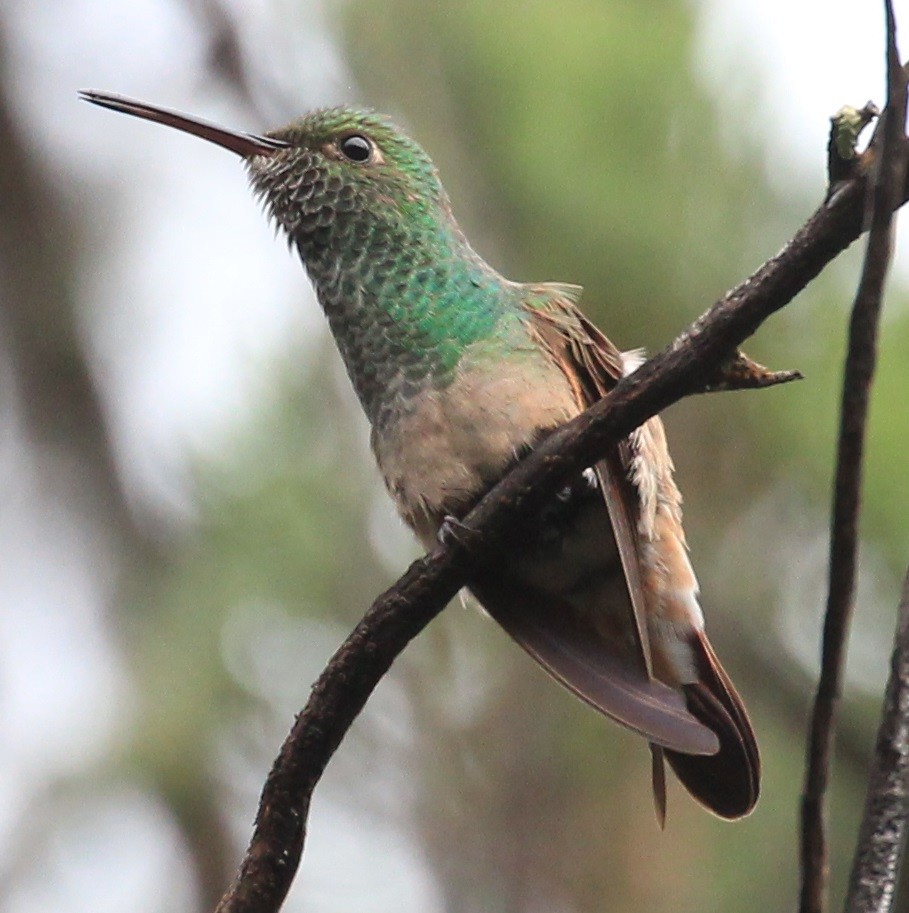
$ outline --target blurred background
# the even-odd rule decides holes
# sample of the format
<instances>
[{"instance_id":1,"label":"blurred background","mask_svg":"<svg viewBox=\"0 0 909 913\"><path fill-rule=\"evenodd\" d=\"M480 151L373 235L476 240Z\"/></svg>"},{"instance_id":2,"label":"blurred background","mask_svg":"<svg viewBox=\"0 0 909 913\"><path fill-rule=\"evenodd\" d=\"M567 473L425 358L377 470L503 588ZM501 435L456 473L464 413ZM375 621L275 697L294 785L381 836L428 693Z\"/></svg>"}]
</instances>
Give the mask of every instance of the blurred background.
<instances>
[{"instance_id":1,"label":"blurred background","mask_svg":"<svg viewBox=\"0 0 909 913\"><path fill-rule=\"evenodd\" d=\"M273 0L8 0L0 6L0 912L5 913L193 913L213 907L247 844L259 790L278 747L322 666L369 603L418 553L391 510L368 451L367 430L300 266L262 217L234 156L186 136L78 103L78 88L115 90L253 131L277 126L312 106L349 102L389 111L431 150L473 245L510 278L583 283L585 308L620 346L658 349L727 289L777 251L823 196L827 117L842 105L883 99L882 12L858 0L651 0L296 2ZM594 913L598 911L762 911L793 908L797 882L797 803L825 589L827 513L846 321L862 253L851 250L748 344L750 354L775 368L799 367L808 379L776 390L688 399L666 415L712 637L752 710L766 766L763 799L750 819L732 826L710 818L673 783L666 832L654 823L646 745L572 701L476 611L454 604L408 650L374 696L316 791L305 856L286 910L430 913ZM909 250L902 248L887 298L867 464L860 591L833 782L834 886L838 893L848 871L908 543Z\"/></svg>"}]
</instances>

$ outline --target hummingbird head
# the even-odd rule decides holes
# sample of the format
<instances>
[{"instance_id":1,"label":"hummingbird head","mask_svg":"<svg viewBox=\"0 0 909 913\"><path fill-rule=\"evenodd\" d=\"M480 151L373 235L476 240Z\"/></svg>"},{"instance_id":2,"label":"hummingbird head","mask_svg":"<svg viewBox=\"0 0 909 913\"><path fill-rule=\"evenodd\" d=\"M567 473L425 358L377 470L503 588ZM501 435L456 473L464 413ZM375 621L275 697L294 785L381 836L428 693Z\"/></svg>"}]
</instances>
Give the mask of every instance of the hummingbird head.
<instances>
[{"instance_id":1,"label":"hummingbird head","mask_svg":"<svg viewBox=\"0 0 909 913\"><path fill-rule=\"evenodd\" d=\"M382 115L340 107L314 111L266 136L285 145L274 151L258 151L245 158L254 190L265 202L272 216L298 247L306 260L328 251L360 252L378 237L390 240L392 236L416 234L451 221L450 205L432 161L422 148Z\"/></svg>"},{"instance_id":2,"label":"hummingbird head","mask_svg":"<svg viewBox=\"0 0 909 913\"><path fill-rule=\"evenodd\" d=\"M179 129L231 150L245 160L255 192L262 198L274 219L299 249L307 263L330 254L350 254L378 237L383 242L454 225L449 203L432 161L423 149L382 115L341 107L318 109L277 130L260 135L229 130L194 117L118 95L90 90L80 93L83 98L95 104Z\"/></svg>"},{"instance_id":3,"label":"hummingbird head","mask_svg":"<svg viewBox=\"0 0 909 913\"><path fill-rule=\"evenodd\" d=\"M457 224L434 165L424 150L381 115L340 107L317 110L266 135L232 131L177 112L108 93L84 91L81 97L95 104L179 129L228 149L244 159L255 192L300 253L367 415L374 424L381 424L385 403L406 397L429 376L449 378L467 346L493 332L508 300L520 294L519 286L507 282L473 251Z\"/></svg>"}]
</instances>

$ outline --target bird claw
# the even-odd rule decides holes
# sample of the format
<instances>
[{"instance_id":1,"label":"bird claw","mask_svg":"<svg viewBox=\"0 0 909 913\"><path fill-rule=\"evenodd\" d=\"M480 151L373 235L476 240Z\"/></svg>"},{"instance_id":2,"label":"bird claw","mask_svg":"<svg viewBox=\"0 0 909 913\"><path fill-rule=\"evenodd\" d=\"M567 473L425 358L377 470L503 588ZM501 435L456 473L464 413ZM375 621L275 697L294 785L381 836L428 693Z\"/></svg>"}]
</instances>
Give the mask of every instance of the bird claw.
<instances>
[{"instance_id":1,"label":"bird claw","mask_svg":"<svg viewBox=\"0 0 909 913\"><path fill-rule=\"evenodd\" d=\"M445 515L437 531L436 536L439 543L444 546L448 546L452 544L466 545L474 531L455 516L451 515Z\"/></svg>"},{"instance_id":2,"label":"bird claw","mask_svg":"<svg viewBox=\"0 0 909 913\"><path fill-rule=\"evenodd\" d=\"M570 502L578 492L577 488L575 484L570 484L565 486L557 492L555 496L558 501L564 504ZM599 485L595 468L587 467L581 474L581 478L588 489L596 489Z\"/></svg>"},{"instance_id":3,"label":"bird claw","mask_svg":"<svg viewBox=\"0 0 909 913\"><path fill-rule=\"evenodd\" d=\"M573 489L571 485L568 485L557 491L555 496L558 501L562 503L566 503L572 499Z\"/></svg>"}]
</instances>

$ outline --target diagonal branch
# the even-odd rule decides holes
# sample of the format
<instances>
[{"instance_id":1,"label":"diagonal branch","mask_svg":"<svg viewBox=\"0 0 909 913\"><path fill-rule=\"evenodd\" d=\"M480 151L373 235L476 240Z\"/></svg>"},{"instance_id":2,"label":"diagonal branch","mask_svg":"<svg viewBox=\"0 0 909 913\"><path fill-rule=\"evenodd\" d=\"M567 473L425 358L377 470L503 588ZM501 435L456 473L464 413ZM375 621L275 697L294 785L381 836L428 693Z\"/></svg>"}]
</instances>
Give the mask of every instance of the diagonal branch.
<instances>
[{"instance_id":1,"label":"diagonal branch","mask_svg":"<svg viewBox=\"0 0 909 913\"><path fill-rule=\"evenodd\" d=\"M822 913L826 909L829 856L826 834L826 799L835 724L845 660L845 646L854 603L864 444L871 387L875 368L878 327L885 280L891 258L893 209L899 198L906 172L906 73L899 63L892 9L887 2L888 105L878 132L882 140L869 197L871 227L863 270L853 306L842 391L841 416L831 528L829 582L823 637L821 672L812 713L802 805L801 840L802 879L800 913Z\"/></svg>"}]
</instances>

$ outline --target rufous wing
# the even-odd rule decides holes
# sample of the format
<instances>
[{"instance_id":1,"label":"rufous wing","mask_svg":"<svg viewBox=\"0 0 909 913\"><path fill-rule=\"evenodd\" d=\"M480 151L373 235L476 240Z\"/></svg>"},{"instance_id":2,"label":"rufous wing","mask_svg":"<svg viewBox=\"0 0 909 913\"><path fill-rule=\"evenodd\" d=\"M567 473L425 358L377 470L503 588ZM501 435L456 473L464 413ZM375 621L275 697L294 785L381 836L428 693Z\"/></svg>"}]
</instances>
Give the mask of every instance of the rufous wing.
<instances>
[{"instance_id":1,"label":"rufous wing","mask_svg":"<svg viewBox=\"0 0 909 913\"><path fill-rule=\"evenodd\" d=\"M699 626L692 626L688 640L696 672L694 681L666 684L655 677L653 648L650 640L638 518L641 498L630 468L633 456L630 442L625 442L595 467L625 577L629 631L633 631L637 654L629 664L627 656L612 654L602 638L584 628L584 622L557 606L509 604L500 622L539 662L576 693L608 715L648 737L652 747L654 792L659 820L665 816L664 756L693 797L720 817L734 819L749 813L759 798L760 760L754 733L742 702ZM562 369L582 410L607 393L625 373L621 352L575 307L579 290L570 287L540 286L540 295L528 308L538 341ZM709 741L689 724L691 716L713 737ZM669 740L690 739L688 749L669 744ZM679 539L684 553L684 535L679 527ZM688 714L678 712L683 704Z\"/></svg>"}]
</instances>

